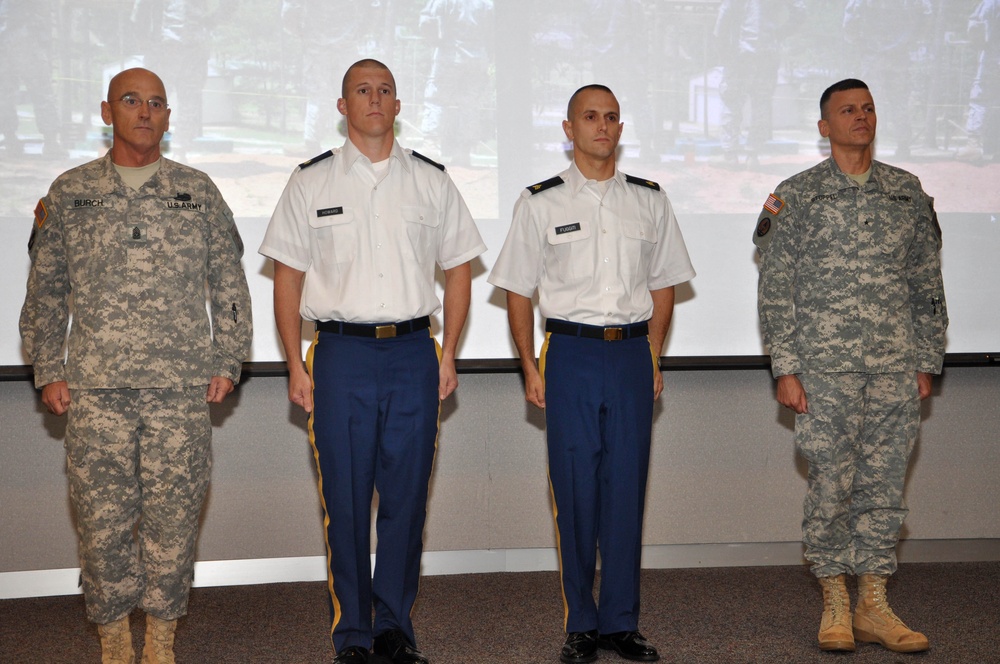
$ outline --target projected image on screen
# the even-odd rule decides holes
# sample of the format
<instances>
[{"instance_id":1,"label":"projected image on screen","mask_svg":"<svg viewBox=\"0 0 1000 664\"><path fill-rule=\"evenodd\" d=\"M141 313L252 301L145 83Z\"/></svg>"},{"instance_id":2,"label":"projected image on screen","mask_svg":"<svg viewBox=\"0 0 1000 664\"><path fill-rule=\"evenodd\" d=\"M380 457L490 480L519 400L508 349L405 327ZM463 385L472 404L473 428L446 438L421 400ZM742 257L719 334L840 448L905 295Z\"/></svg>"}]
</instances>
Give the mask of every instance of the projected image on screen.
<instances>
[{"instance_id":1,"label":"projected image on screen","mask_svg":"<svg viewBox=\"0 0 1000 664\"><path fill-rule=\"evenodd\" d=\"M129 66L147 66L165 79L172 114L163 154L209 173L233 208L247 247L244 263L250 280L257 324L252 361L283 360L271 319L271 266L256 253L264 228L291 170L303 160L343 143L345 130L335 104L345 69L360 57L374 57L391 66L402 105L397 128L399 143L445 164L472 211L489 250L474 268L473 305L459 358L513 358L502 297L485 280L505 237L514 201L522 188L553 176L569 166L569 148L561 127L570 94L582 85L599 81L616 91L624 124L619 169L661 183L675 207L698 277L681 289L665 354L676 356L762 356L756 311L757 266L750 236L763 202L780 181L829 156L816 127L819 93L837 79L859 77L869 84L879 113L876 158L916 173L935 202L944 235L943 262L951 322L948 351L956 354L1000 351L1000 220L1000 0L545 0L144 0L0 0L0 233L8 275L0 284L0 366L25 364L16 330L28 267L27 242L34 207L58 173L105 153L111 138L98 113L111 76Z\"/></svg>"}]
</instances>

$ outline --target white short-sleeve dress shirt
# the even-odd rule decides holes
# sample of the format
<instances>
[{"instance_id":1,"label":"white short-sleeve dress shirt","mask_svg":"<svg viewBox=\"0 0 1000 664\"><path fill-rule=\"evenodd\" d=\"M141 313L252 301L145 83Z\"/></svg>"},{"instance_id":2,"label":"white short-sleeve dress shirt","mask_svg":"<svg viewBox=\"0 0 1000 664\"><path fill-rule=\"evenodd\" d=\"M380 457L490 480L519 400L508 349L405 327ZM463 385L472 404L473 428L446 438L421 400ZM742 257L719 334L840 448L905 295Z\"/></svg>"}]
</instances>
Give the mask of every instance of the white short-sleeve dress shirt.
<instances>
[{"instance_id":1,"label":"white short-sleeve dress shirt","mask_svg":"<svg viewBox=\"0 0 1000 664\"><path fill-rule=\"evenodd\" d=\"M261 254L305 273L300 313L304 319L372 323L397 322L434 314L442 307L435 289L435 263L447 270L471 260L486 249L471 214L453 181L443 170L402 148L394 141L387 168L376 172L370 161L349 140L341 147L305 163L293 172L274 211L259 250Z\"/></svg>"},{"instance_id":2,"label":"white short-sleeve dress shirt","mask_svg":"<svg viewBox=\"0 0 1000 664\"><path fill-rule=\"evenodd\" d=\"M575 164L558 176L562 183L549 181L534 194L531 188L524 190L516 203L511 227L488 281L498 287L530 298L538 288L540 313L545 317L604 327L648 321L654 309L650 291L684 283L695 276L677 221L666 194L653 183L632 183L618 169L606 184L586 179Z\"/></svg>"}]
</instances>

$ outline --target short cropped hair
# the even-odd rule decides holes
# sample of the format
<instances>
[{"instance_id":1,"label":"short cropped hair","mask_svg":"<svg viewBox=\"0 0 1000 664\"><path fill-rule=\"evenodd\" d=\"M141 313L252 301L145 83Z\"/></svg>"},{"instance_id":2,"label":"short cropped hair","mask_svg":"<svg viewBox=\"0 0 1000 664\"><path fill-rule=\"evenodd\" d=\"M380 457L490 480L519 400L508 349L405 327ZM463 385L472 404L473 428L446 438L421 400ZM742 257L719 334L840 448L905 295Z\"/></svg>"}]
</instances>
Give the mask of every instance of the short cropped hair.
<instances>
[{"instance_id":1,"label":"short cropped hair","mask_svg":"<svg viewBox=\"0 0 1000 664\"><path fill-rule=\"evenodd\" d=\"M848 90L859 89L869 89L866 83L858 79L850 78L835 83L828 87L822 94L819 102L821 117L825 119L826 115L826 108L830 98L834 93Z\"/></svg>"},{"instance_id":2,"label":"short cropped hair","mask_svg":"<svg viewBox=\"0 0 1000 664\"><path fill-rule=\"evenodd\" d=\"M391 71L387 65L375 59L367 58L358 61L351 65L345 73L342 82L342 98L347 98L347 79L353 70L363 68L371 68L383 70L388 72L395 88L395 81Z\"/></svg>"},{"instance_id":3,"label":"short cropped hair","mask_svg":"<svg viewBox=\"0 0 1000 664\"><path fill-rule=\"evenodd\" d=\"M593 90L599 90L614 95L611 89L606 86L599 84L589 84L578 89L571 97L567 106L567 113L566 120L572 120L572 113L574 104L580 94L586 91Z\"/></svg>"}]
</instances>

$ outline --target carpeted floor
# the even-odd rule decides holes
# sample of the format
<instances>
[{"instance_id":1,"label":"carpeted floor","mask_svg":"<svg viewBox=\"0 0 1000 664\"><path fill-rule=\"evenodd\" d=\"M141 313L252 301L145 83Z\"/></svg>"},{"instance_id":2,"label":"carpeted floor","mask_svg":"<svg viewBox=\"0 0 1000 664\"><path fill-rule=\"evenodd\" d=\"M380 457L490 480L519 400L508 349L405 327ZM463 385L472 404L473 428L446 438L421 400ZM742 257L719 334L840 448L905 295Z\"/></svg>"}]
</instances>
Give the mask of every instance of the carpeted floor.
<instances>
[{"instance_id":1,"label":"carpeted floor","mask_svg":"<svg viewBox=\"0 0 1000 664\"><path fill-rule=\"evenodd\" d=\"M643 574L643 605L640 629L660 650L663 662L682 663L860 664L864 663L965 664L1000 663L1000 646L995 641L1000 625L1000 563L904 564L890 582L888 595L895 610L910 626L929 635L930 652L903 656L871 644L859 644L856 653L823 653L814 646L821 607L820 589L805 567L776 567L646 570ZM557 573L543 572L424 577L414 616L419 645L432 664L557 663L562 639L562 609ZM194 589L188 615L178 626L176 651L179 664L328 664L332 662L324 582ZM22 664L83 664L101 661L96 629L85 621L81 596L0 601L0 662ZM138 611L132 618L136 647L141 647L143 617ZM602 651L599 662L623 662L618 656Z\"/></svg>"}]
</instances>

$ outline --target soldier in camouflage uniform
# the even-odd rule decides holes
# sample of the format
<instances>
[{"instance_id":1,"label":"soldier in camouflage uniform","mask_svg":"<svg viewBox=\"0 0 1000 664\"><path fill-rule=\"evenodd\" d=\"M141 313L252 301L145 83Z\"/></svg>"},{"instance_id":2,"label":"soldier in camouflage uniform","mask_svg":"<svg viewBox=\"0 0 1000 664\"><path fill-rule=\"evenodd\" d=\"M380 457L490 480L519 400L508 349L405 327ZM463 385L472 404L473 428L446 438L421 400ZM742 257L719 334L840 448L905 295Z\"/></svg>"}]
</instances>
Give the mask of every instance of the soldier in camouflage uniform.
<instances>
[{"instance_id":1,"label":"soldier in camouflage uniform","mask_svg":"<svg viewBox=\"0 0 1000 664\"><path fill-rule=\"evenodd\" d=\"M895 545L906 513L903 492L908 460L919 430L920 401L931 394L931 375L941 373L947 321L939 257L940 235L931 201L914 175L872 159L876 120L873 98L864 82L849 78L826 89L821 99L820 134L830 140L831 158L783 182L766 201L753 238L760 252L759 315L777 383L777 401L796 412L795 441L810 466L802 529L807 558L824 591L824 610L818 639L823 650L855 650L855 639L878 643L899 653L927 650L927 637L908 629L885 602L885 581L896 569ZM859 601L852 617L845 582L845 574L858 576Z\"/></svg>"},{"instance_id":2,"label":"soldier in camouflage uniform","mask_svg":"<svg viewBox=\"0 0 1000 664\"><path fill-rule=\"evenodd\" d=\"M108 155L61 174L38 204L29 246L32 262L19 328L45 405L54 415L68 414L65 444L71 501L75 509L83 585L88 618L99 625L104 662L134 663L128 616L137 605L147 613L147 630L142 662L173 662L172 646L176 619L185 614L192 575L199 516L209 479L211 427L208 403L219 403L233 390L250 345L252 330L249 291L240 262L243 248L230 210L206 174L160 157L159 143L170 119L163 84L153 72L132 68L113 77L101 117L113 127L113 145ZM206 313L206 283L212 316ZM72 325L67 339L72 298Z\"/></svg>"}]
</instances>

